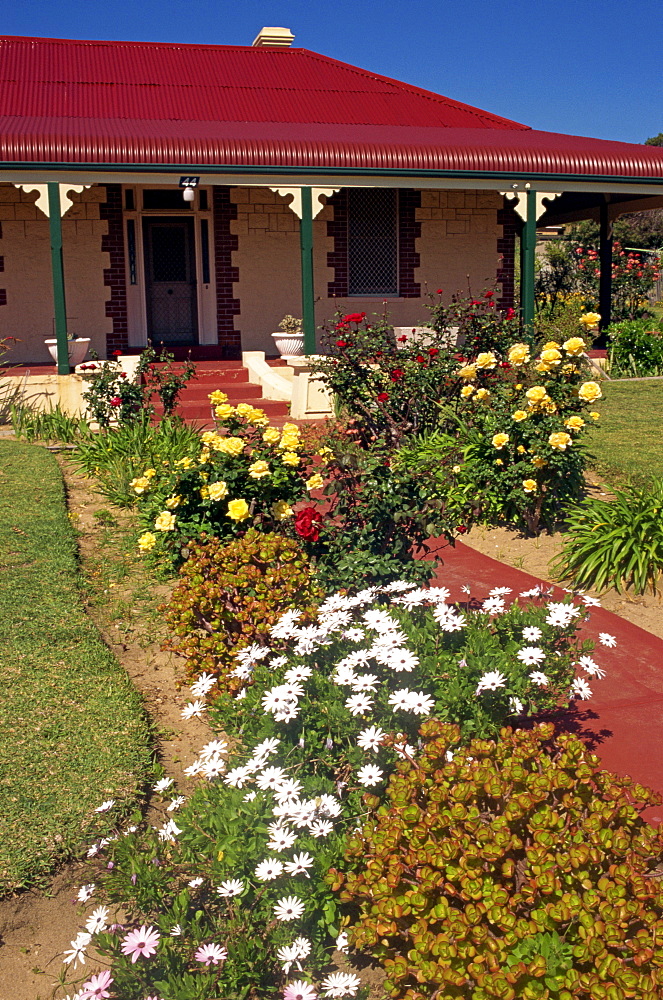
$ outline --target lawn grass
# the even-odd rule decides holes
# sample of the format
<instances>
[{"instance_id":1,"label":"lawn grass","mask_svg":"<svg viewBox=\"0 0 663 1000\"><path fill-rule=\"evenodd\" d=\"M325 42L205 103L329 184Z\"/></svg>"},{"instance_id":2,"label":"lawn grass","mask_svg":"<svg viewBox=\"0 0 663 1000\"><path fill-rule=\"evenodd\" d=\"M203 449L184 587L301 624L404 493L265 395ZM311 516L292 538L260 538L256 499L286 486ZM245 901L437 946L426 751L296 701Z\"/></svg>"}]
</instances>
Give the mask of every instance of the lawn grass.
<instances>
[{"instance_id":1,"label":"lawn grass","mask_svg":"<svg viewBox=\"0 0 663 1000\"><path fill-rule=\"evenodd\" d=\"M149 727L137 693L82 608L75 535L67 513L62 477L53 456L41 447L0 440L0 712L0 893L40 883L62 858L78 853L96 836L107 831L121 812L126 812L148 772L151 756ZM118 803L110 812L95 814L94 809L109 798Z\"/></svg>"},{"instance_id":2,"label":"lawn grass","mask_svg":"<svg viewBox=\"0 0 663 1000\"><path fill-rule=\"evenodd\" d=\"M594 457L591 467L611 485L620 486L630 481L636 484L642 484L653 476L663 478L663 381L602 382L604 397L596 403L601 415L600 423L590 431L588 445Z\"/></svg>"}]
</instances>

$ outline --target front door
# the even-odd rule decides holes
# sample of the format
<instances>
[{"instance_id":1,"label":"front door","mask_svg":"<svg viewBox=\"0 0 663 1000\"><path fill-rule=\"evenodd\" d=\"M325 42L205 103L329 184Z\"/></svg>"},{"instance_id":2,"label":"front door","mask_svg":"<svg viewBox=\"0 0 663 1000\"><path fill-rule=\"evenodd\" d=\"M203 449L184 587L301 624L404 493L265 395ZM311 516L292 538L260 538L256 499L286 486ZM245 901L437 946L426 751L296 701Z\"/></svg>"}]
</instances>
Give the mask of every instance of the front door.
<instances>
[{"instance_id":1,"label":"front door","mask_svg":"<svg viewBox=\"0 0 663 1000\"><path fill-rule=\"evenodd\" d=\"M197 301L197 287L195 266L194 219L143 217L143 227L148 337L154 344L196 344L198 340Z\"/></svg>"}]
</instances>

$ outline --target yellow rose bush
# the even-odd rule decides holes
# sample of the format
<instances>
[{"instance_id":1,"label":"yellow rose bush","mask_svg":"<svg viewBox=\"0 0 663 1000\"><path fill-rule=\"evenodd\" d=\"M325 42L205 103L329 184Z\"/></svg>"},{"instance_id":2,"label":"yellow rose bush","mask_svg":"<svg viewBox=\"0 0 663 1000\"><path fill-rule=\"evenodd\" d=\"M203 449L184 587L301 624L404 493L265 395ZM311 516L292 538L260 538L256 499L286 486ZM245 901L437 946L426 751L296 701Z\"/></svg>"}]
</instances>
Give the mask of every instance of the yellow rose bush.
<instances>
[{"instance_id":1,"label":"yellow rose bush","mask_svg":"<svg viewBox=\"0 0 663 1000\"><path fill-rule=\"evenodd\" d=\"M144 470L131 484L143 530L139 543L140 551L167 554L174 563L180 562L190 541L205 533L222 539L244 534L249 528L295 535L295 505L300 501L311 504L310 491L324 486L325 478L317 469L312 450L304 446L297 424L287 422L282 428L272 427L264 411L249 404L230 405L221 391L209 394L216 416L216 428L200 433L198 456Z\"/></svg>"},{"instance_id":2,"label":"yellow rose bush","mask_svg":"<svg viewBox=\"0 0 663 1000\"><path fill-rule=\"evenodd\" d=\"M600 384L591 378L585 355L587 343L579 335L562 342L548 341L537 350L524 343L514 343L503 350L503 360L489 367L485 353L478 359L463 356L456 371L458 389L459 442L464 448L466 459L461 468L458 485L459 491L474 489L479 509L477 517L492 523L504 520L521 524L531 532L554 525L565 503L578 497L582 488L585 454L582 439L586 426L595 416L587 409L603 396ZM471 393L467 391L467 369L473 370ZM489 393L490 405L480 405L481 396Z\"/></svg>"}]
</instances>

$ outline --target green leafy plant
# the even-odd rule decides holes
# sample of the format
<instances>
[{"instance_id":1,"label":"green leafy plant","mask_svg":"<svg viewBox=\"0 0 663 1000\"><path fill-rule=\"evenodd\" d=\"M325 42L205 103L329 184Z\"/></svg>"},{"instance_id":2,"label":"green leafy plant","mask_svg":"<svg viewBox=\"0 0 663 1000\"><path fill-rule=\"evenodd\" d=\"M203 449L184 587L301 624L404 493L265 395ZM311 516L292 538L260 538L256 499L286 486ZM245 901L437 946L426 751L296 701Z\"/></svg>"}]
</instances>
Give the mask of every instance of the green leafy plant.
<instances>
[{"instance_id":1,"label":"green leafy plant","mask_svg":"<svg viewBox=\"0 0 663 1000\"><path fill-rule=\"evenodd\" d=\"M112 423L125 424L138 420L145 409L151 416L152 411L145 398L142 387L139 382L129 377L122 367L121 362L117 359L105 361L94 360L78 367L87 383L87 388L82 395L91 419L97 423L100 428L109 428Z\"/></svg>"},{"instance_id":2,"label":"green leafy plant","mask_svg":"<svg viewBox=\"0 0 663 1000\"><path fill-rule=\"evenodd\" d=\"M145 402L149 403L154 395L158 396L165 416L171 416L177 407L180 395L190 380L196 376L196 366L189 358L180 367L175 367L174 363L175 359L173 354L168 352L163 348L158 355L153 348L149 348L141 353L137 373L142 379L144 384L143 393Z\"/></svg>"},{"instance_id":3,"label":"green leafy plant","mask_svg":"<svg viewBox=\"0 0 663 1000\"><path fill-rule=\"evenodd\" d=\"M608 332L608 360L610 376L614 378L659 376L663 374L663 331L659 323L658 329L651 320L632 320L610 325Z\"/></svg>"},{"instance_id":4,"label":"green leafy plant","mask_svg":"<svg viewBox=\"0 0 663 1000\"><path fill-rule=\"evenodd\" d=\"M287 609L298 608L309 618L324 595L313 582L308 558L298 542L278 534L260 532L252 528L243 537L227 542L214 538L203 538L191 544L188 558L180 570L180 578L165 609L165 616L172 635L166 647L185 657L187 676L194 678L203 671L224 679L224 685L235 691L243 686L241 680L227 677L237 651L251 643L265 644L269 638L269 629Z\"/></svg>"},{"instance_id":5,"label":"green leafy plant","mask_svg":"<svg viewBox=\"0 0 663 1000\"><path fill-rule=\"evenodd\" d=\"M71 416L58 405L49 410L40 411L24 404L14 404L11 409L11 423L16 436L30 442L39 441L56 442L80 445L91 440L93 435L85 418Z\"/></svg>"},{"instance_id":6,"label":"green leafy plant","mask_svg":"<svg viewBox=\"0 0 663 1000\"><path fill-rule=\"evenodd\" d=\"M562 550L551 564L552 571L560 578L572 579L576 586L585 588L590 587L599 591L614 587L621 594L623 587L631 587L638 595L650 588L655 594L663 568L663 479L652 479L648 484L641 486L632 485L614 491L615 499L610 501L588 498L567 510L566 517L567 530L564 536Z\"/></svg>"},{"instance_id":7,"label":"green leafy plant","mask_svg":"<svg viewBox=\"0 0 663 1000\"><path fill-rule=\"evenodd\" d=\"M136 505L136 494L129 484L147 468L159 468L172 469L182 460L193 460L199 451L200 442L199 433L193 428L186 425L177 417L164 417L157 425L152 422L149 413L143 412L136 421L121 424L96 434L90 432L78 438L75 459L80 469L95 479L98 491L117 506L124 507Z\"/></svg>"},{"instance_id":8,"label":"green leafy plant","mask_svg":"<svg viewBox=\"0 0 663 1000\"><path fill-rule=\"evenodd\" d=\"M386 995L404 1000L553 1000L593 1000L597 998L655 1000L663 988L663 890L654 870L663 850L663 832L648 825L638 814L644 806L660 804L660 796L630 781L601 770L598 759L575 737L565 733L555 738L552 724L539 725L531 731L504 730L497 740L475 740L458 750L458 728L433 720L422 727L423 751L417 759L401 762L389 784L385 802L348 844L346 870L330 872L329 882L357 917L349 935L353 945L377 958L387 971Z\"/></svg>"}]
</instances>

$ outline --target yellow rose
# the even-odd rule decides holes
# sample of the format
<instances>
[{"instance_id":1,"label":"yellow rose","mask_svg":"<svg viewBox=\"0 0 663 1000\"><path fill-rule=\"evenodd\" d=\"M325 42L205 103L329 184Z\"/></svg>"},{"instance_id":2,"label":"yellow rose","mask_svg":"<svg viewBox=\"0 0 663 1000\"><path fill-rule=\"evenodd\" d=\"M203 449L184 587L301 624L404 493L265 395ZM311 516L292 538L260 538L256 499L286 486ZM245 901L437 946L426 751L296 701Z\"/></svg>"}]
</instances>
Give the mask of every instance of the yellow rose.
<instances>
[{"instance_id":1,"label":"yellow rose","mask_svg":"<svg viewBox=\"0 0 663 1000\"><path fill-rule=\"evenodd\" d=\"M525 479L522 484L525 492L530 493L536 492L537 488L537 482L531 479Z\"/></svg>"},{"instance_id":2,"label":"yellow rose","mask_svg":"<svg viewBox=\"0 0 663 1000\"><path fill-rule=\"evenodd\" d=\"M475 390L475 386L471 385L466 385L462 387L460 395L464 398L468 398L473 394Z\"/></svg>"},{"instance_id":3,"label":"yellow rose","mask_svg":"<svg viewBox=\"0 0 663 1000\"><path fill-rule=\"evenodd\" d=\"M269 419L263 410L259 408L252 408L251 413L247 415L247 420L255 426L267 426L269 423Z\"/></svg>"},{"instance_id":4,"label":"yellow rose","mask_svg":"<svg viewBox=\"0 0 663 1000\"><path fill-rule=\"evenodd\" d=\"M475 395L475 399L481 401L485 401L489 399L491 395L490 391L485 388L481 388L477 390Z\"/></svg>"},{"instance_id":5,"label":"yellow rose","mask_svg":"<svg viewBox=\"0 0 663 1000\"><path fill-rule=\"evenodd\" d=\"M176 466L180 467L184 469L188 469L192 468L195 463L192 458L187 456L175 462Z\"/></svg>"},{"instance_id":6,"label":"yellow rose","mask_svg":"<svg viewBox=\"0 0 663 1000\"><path fill-rule=\"evenodd\" d=\"M286 501L281 500L274 503L271 508L272 516L277 520L282 520L293 515L294 511Z\"/></svg>"},{"instance_id":7,"label":"yellow rose","mask_svg":"<svg viewBox=\"0 0 663 1000\"><path fill-rule=\"evenodd\" d=\"M456 465L452 468L452 472L455 474L456 474L460 473L461 469L461 466L457 465Z\"/></svg>"},{"instance_id":8,"label":"yellow rose","mask_svg":"<svg viewBox=\"0 0 663 1000\"><path fill-rule=\"evenodd\" d=\"M602 397L602 390L596 381L590 381L582 384L578 390L578 397L586 402L591 402Z\"/></svg>"},{"instance_id":9,"label":"yellow rose","mask_svg":"<svg viewBox=\"0 0 663 1000\"><path fill-rule=\"evenodd\" d=\"M564 432L557 432L551 434L548 439L549 445L556 450L565 450L573 444L572 439L568 433Z\"/></svg>"},{"instance_id":10,"label":"yellow rose","mask_svg":"<svg viewBox=\"0 0 663 1000\"><path fill-rule=\"evenodd\" d=\"M557 341L550 341L543 345L542 352L548 350L555 349L559 349L560 345Z\"/></svg>"},{"instance_id":11,"label":"yellow rose","mask_svg":"<svg viewBox=\"0 0 663 1000\"><path fill-rule=\"evenodd\" d=\"M224 421L230 419L234 412L234 407L229 404L223 404L215 406L214 413L217 420Z\"/></svg>"},{"instance_id":12,"label":"yellow rose","mask_svg":"<svg viewBox=\"0 0 663 1000\"><path fill-rule=\"evenodd\" d=\"M566 427L572 430L579 430L585 425L585 421L579 416L570 416L565 422Z\"/></svg>"},{"instance_id":13,"label":"yellow rose","mask_svg":"<svg viewBox=\"0 0 663 1000\"><path fill-rule=\"evenodd\" d=\"M523 445L519 445L516 450L519 454L523 454L526 453L526 449Z\"/></svg>"},{"instance_id":14,"label":"yellow rose","mask_svg":"<svg viewBox=\"0 0 663 1000\"><path fill-rule=\"evenodd\" d=\"M176 519L174 515L168 511L163 511L156 517L154 526L157 531L174 531Z\"/></svg>"},{"instance_id":15,"label":"yellow rose","mask_svg":"<svg viewBox=\"0 0 663 1000\"><path fill-rule=\"evenodd\" d=\"M512 419L517 422L520 422L527 419L528 415L526 411L520 409L515 411L512 415Z\"/></svg>"},{"instance_id":16,"label":"yellow rose","mask_svg":"<svg viewBox=\"0 0 663 1000\"><path fill-rule=\"evenodd\" d=\"M247 503L244 499L238 499L229 502L227 516L236 521L242 521L249 517L249 507Z\"/></svg>"},{"instance_id":17,"label":"yellow rose","mask_svg":"<svg viewBox=\"0 0 663 1000\"><path fill-rule=\"evenodd\" d=\"M282 434L279 444L279 448L283 450L295 451L302 447L302 443L298 436L291 433L286 434Z\"/></svg>"},{"instance_id":18,"label":"yellow rose","mask_svg":"<svg viewBox=\"0 0 663 1000\"><path fill-rule=\"evenodd\" d=\"M236 457L242 453L244 449L244 443L242 439L237 437L222 437L218 443L214 443L215 450L217 450L232 457Z\"/></svg>"},{"instance_id":19,"label":"yellow rose","mask_svg":"<svg viewBox=\"0 0 663 1000\"><path fill-rule=\"evenodd\" d=\"M204 500L209 498L209 488L205 485L204 484L199 491L200 497Z\"/></svg>"},{"instance_id":20,"label":"yellow rose","mask_svg":"<svg viewBox=\"0 0 663 1000\"><path fill-rule=\"evenodd\" d=\"M300 458L295 452L289 451L285 451L281 457L281 461L286 465L295 467L300 464Z\"/></svg>"},{"instance_id":21,"label":"yellow rose","mask_svg":"<svg viewBox=\"0 0 663 1000\"><path fill-rule=\"evenodd\" d=\"M299 435L300 429L298 425L294 423L290 422L285 422L282 427L282 431L287 434L290 433L294 434Z\"/></svg>"},{"instance_id":22,"label":"yellow rose","mask_svg":"<svg viewBox=\"0 0 663 1000\"><path fill-rule=\"evenodd\" d=\"M509 435L505 433L499 433L494 435L492 439L492 444L496 449L501 450L509 441Z\"/></svg>"},{"instance_id":23,"label":"yellow rose","mask_svg":"<svg viewBox=\"0 0 663 1000\"><path fill-rule=\"evenodd\" d=\"M133 479L129 484L136 494L140 495L150 488L150 479L145 476L141 476Z\"/></svg>"},{"instance_id":24,"label":"yellow rose","mask_svg":"<svg viewBox=\"0 0 663 1000\"><path fill-rule=\"evenodd\" d=\"M250 465L248 470L250 478L260 479L271 474L269 464L263 460L259 460Z\"/></svg>"},{"instance_id":25,"label":"yellow rose","mask_svg":"<svg viewBox=\"0 0 663 1000\"><path fill-rule=\"evenodd\" d=\"M462 367L458 370L457 375L462 378L468 380L474 379L476 375L477 370L475 365L470 364Z\"/></svg>"},{"instance_id":26,"label":"yellow rose","mask_svg":"<svg viewBox=\"0 0 663 1000\"><path fill-rule=\"evenodd\" d=\"M218 435L216 431L206 431L202 433L201 438L202 442L206 445L208 445L217 439Z\"/></svg>"},{"instance_id":27,"label":"yellow rose","mask_svg":"<svg viewBox=\"0 0 663 1000\"><path fill-rule=\"evenodd\" d=\"M590 411L589 416L595 421L596 421L601 418L600 417L600 413L596 411Z\"/></svg>"},{"instance_id":28,"label":"yellow rose","mask_svg":"<svg viewBox=\"0 0 663 1000\"><path fill-rule=\"evenodd\" d=\"M542 351L540 355L541 361L548 365L557 365L561 362L562 358L560 351L556 348L549 348Z\"/></svg>"},{"instance_id":29,"label":"yellow rose","mask_svg":"<svg viewBox=\"0 0 663 1000\"><path fill-rule=\"evenodd\" d=\"M572 363L566 363L560 369L563 374L568 375L575 373L577 370L576 364Z\"/></svg>"},{"instance_id":30,"label":"yellow rose","mask_svg":"<svg viewBox=\"0 0 663 1000\"><path fill-rule=\"evenodd\" d=\"M523 384L522 383L518 383L515 385L515 389L518 390L522 390L523 386Z\"/></svg>"},{"instance_id":31,"label":"yellow rose","mask_svg":"<svg viewBox=\"0 0 663 1000\"><path fill-rule=\"evenodd\" d=\"M325 446L323 446L317 453L321 458L326 465L334 458L334 454L333 450Z\"/></svg>"},{"instance_id":32,"label":"yellow rose","mask_svg":"<svg viewBox=\"0 0 663 1000\"><path fill-rule=\"evenodd\" d=\"M553 414L557 412L557 407L553 400L548 398L542 402L542 406L547 413Z\"/></svg>"},{"instance_id":33,"label":"yellow rose","mask_svg":"<svg viewBox=\"0 0 663 1000\"><path fill-rule=\"evenodd\" d=\"M312 490L321 488L324 484L324 480L322 476L316 473L312 476L306 481L306 486L308 490Z\"/></svg>"},{"instance_id":34,"label":"yellow rose","mask_svg":"<svg viewBox=\"0 0 663 1000\"><path fill-rule=\"evenodd\" d=\"M241 416L246 417L250 415L254 408L252 404L244 403L239 403L236 408L236 412Z\"/></svg>"},{"instance_id":35,"label":"yellow rose","mask_svg":"<svg viewBox=\"0 0 663 1000\"><path fill-rule=\"evenodd\" d=\"M144 476L150 479L156 476L156 471L153 467L148 469L144 471Z\"/></svg>"},{"instance_id":36,"label":"yellow rose","mask_svg":"<svg viewBox=\"0 0 663 1000\"><path fill-rule=\"evenodd\" d=\"M574 356L580 355L585 351L586 347L585 341L580 337L573 337L564 342L563 347L567 354Z\"/></svg>"},{"instance_id":37,"label":"yellow rose","mask_svg":"<svg viewBox=\"0 0 663 1000\"><path fill-rule=\"evenodd\" d=\"M207 496L213 501L217 501L226 497L228 493L227 484L223 481L219 481L209 485L207 488Z\"/></svg>"},{"instance_id":38,"label":"yellow rose","mask_svg":"<svg viewBox=\"0 0 663 1000\"><path fill-rule=\"evenodd\" d=\"M547 463L544 459L539 456L533 456L532 460L532 464L537 468L541 468L546 467Z\"/></svg>"},{"instance_id":39,"label":"yellow rose","mask_svg":"<svg viewBox=\"0 0 663 1000\"><path fill-rule=\"evenodd\" d=\"M205 448L201 452L199 456L199 463L204 465L210 461L210 453L209 449Z\"/></svg>"},{"instance_id":40,"label":"yellow rose","mask_svg":"<svg viewBox=\"0 0 663 1000\"><path fill-rule=\"evenodd\" d=\"M226 403L228 400L228 396L223 392L219 390L216 390L210 393L208 397L213 406L220 405Z\"/></svg>"},{"instance_id":41,"label":"yellow rose","mask_svg":"<svg viewBox=\"0 0 663 1000\"><path fill-rule=\"evenodd\" d=\"M542 386L535 386L526 391L525 395L532 406L540 403L547 398L547 390Z\"/></svg>"},{"instance_id":42,"label":"yellow rose","mask_svg":"<svg viewBox=\"0 0 663 1000\"><path fill-rule=\"evenodd\" d=\"M173 495L166 499L165 504L166 508L170 510L176 509L180 505L182 501L182 495Z\"/></svg>"},{"instance_id":43,"label":"yellow rose","mask_svg":"<svg viewBox=\"0 0 663 1000\"><path fill-rule=\"evenodd\" d=\"M498 466L502 466L503 465L503 461L500 459L498 459L494 461L494 464Z\"/></svg>"},{"instance_id":44,"label":"yellow rose","mask_svg":"<svg viewBox=\"0 0 663 1000\"><path fill-rule=\"evenodd\" d=\"M477 369L491 369L495 368L498 362L496 356L491 352L480 352L477 357L474 363Z\"/></svg>"},{"instance_id":45,"label":"yellow rose","mask_svg":"<svg viewBox=\"0 0 663 1000\"><path fill-rule=\"evenodd\" d=\"M138 538L138 546L140 550L144 552L152 549L156 543L156 536L150 532L145 532Z\"/></svg>"},{"instance_id":46,"label":"yellow rose","mask_svg":"<svg viewBox=\"0 0 663 1000\"><path fill-rule=\"evenodd\" d=\"M263 441L269 444L274 444L280 441L281 435L280 431L274 427L270 427L265 430L262 436Z\"/></svg>"},{"instance_id":47,"label":"yellow rose","mask_svg":"<svg viewBox=\"0 0 663 1000\"><path fill-rule=\"evenodd\" d=\"M528 344L518 343L510 347L507 358L510 364L515 367L519 366L528 362L530 357Z\"/></svg>"},{"instance_id":48,"label":"yellow rose","mask_svg":"<svg viewBox=\"0 0 663 1000\"><path fill-rule=\"evenodd\" d=\"M579 321L581 325L583 325L586 330L597 327L601 319L601 315L593 312L587 312L580 317Z\"/></svg>"}]
</instances>

